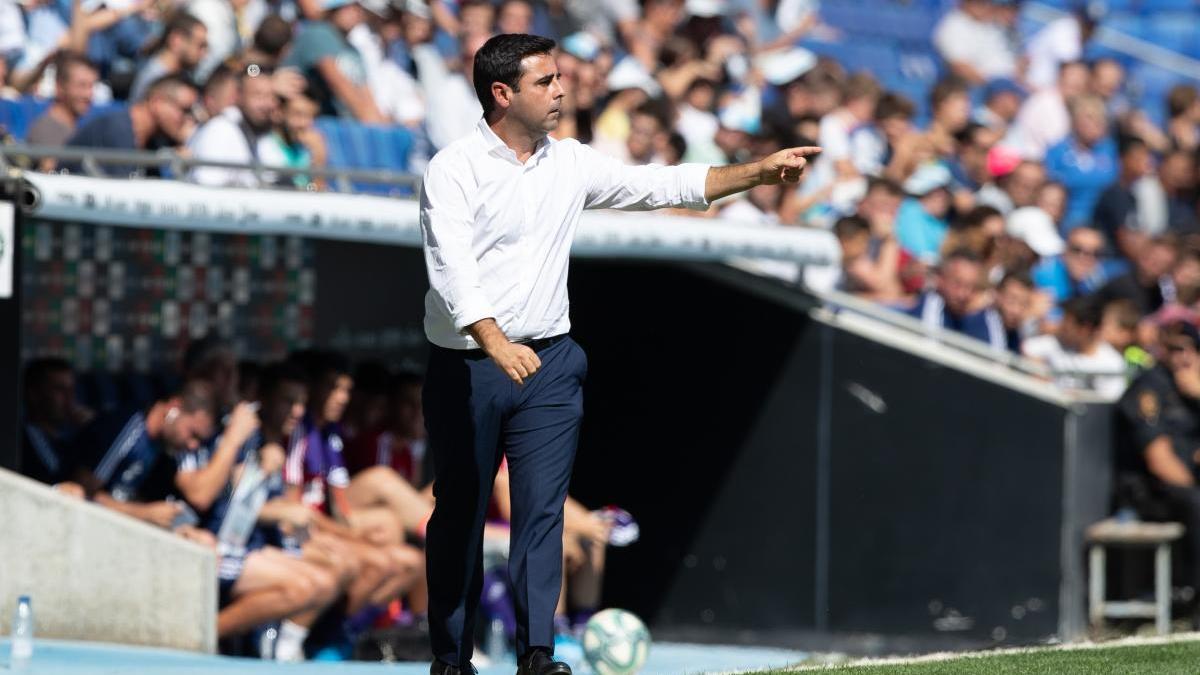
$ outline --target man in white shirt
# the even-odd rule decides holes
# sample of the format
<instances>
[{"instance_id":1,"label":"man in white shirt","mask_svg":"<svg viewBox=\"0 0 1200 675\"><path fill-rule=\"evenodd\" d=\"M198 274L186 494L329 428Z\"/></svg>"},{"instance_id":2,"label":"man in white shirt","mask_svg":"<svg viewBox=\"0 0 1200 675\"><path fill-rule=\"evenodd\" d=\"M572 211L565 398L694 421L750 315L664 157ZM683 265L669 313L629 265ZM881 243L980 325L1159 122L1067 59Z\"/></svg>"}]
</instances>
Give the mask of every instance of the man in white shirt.
<instances>
[{"instance_id":1,"label":"man in white shirt","mask_svg":"<svg viewBox=\"0 0 1200 675\"><path fill-rule=\"evenodd\" d=\"M1060 386L1067 389L1094 391L1111 400L1116 400L1126 388L1125 361L1119 352L1100 338L1101 307L1095 300L1080 296L1062 304L1063 318L1056 335L1042 335L1025 340L1021 348L1026 356L1042 362L1050 368L1053 379Z\"/></svg>"},{"instance_id":2,"label":"man in white shirt","mask_svg":"<svg viewBox=\"0 0 1200 675\"><path fill-rule=\"evenodd\" d=\"M1072 127L1066 102L1087 92L1090 75L1087 65L1081 62L1068 62L1060 66L1057 86L1042 90L1029 97L1022 106L1003 144L1018 148L1025 159L1040 161L1048 149L1068 136Z\"/></svg>"},{"instance_id":3,"label":"man in white shirt","mask_svg":"<svg viewBox=\"0 0 1200 675\"><path fill-rule=\"evenodd\" d=\"M510 569L519 619L516 639L520 675L570 675L570 667L552 660L554 639L553 618L561 583L563 510L582 413L582 384L588 364L582 349L570 339L566 280L570 245L583 208L646 210L667 207L707 208L713 200L763 184L796 183L817 147L783 150L757 162L714 168L699 164L627 166L571 139L556 141L547 135L559 125L564 91L549 38L507 33L490 39L474 57L473 80L484 114L473 133L448 145L429 162L422 185L420 221L431 288L426 297L425 331L431 344L424 399L437 502L427 533L433 675L471 673L473 622L480 595L482 534L494 477L503 457L508 461L513 512Z\"/></svg>"},{"instance_id":4,"label":"man in white shirt","mask_svg":"<svg viewBox=\"0 0 1200 675\"><path fill-rule=\"evenodd\" d=\"M1018 58L1002 27L993 19L996 10L993 6L994 0L962 0L958 9L947 14L934 29L933 42L936 49L949 66L953 73L974 85L981 85L994 78L1014 78L1018 73Z\"/></svg>"},{"instance_id":5,"label":"man in white shirt","mask_svg":"<svg viewBox=\"0 0 1200 675\"><path fill-rule=\"evenodd\" d=\"M263 136L271 131L278 104L270 72L260 71L255 77L243 72L238 75L238 105L229 107L200 127L189 140L188 149L194 159L244 164L251 164L259 160L259 144ZM199 166L190 171L189 180L203 185L231 187L258 187L261 182L252 170Z\"/></svg>"}]
</instances>

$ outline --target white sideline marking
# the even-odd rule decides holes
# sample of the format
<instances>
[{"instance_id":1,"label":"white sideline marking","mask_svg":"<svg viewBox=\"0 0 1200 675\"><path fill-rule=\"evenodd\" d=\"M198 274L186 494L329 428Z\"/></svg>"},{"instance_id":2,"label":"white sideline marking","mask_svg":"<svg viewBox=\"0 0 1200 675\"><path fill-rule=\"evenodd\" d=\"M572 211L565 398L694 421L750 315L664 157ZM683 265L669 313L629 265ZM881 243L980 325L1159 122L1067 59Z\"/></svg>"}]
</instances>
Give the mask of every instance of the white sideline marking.
<instances>
[{"instance_id":1,"label":"white sideline marking","mask_svg":"<svg viewBox=\"0 0 1200 675\"><path fill-rule=\"evenodd\" d=\"M1082 642L1032 647L1009 648L970 652L939 652L917 656L868 658L832 663L801 665L782 669L782 672L793 673L833 670L851 667L865 667L886 666L948 661L958 659L971 659L1041 652L1078 651L1136 646L1151 646L1182 642L1191 642L1200 640L1200 632L1185 632L1165 636L1129 637L1103 642ZM722 672L710 675L740 675L746 673L762 672L762 668Z\"/></svg>"}]
</instances>

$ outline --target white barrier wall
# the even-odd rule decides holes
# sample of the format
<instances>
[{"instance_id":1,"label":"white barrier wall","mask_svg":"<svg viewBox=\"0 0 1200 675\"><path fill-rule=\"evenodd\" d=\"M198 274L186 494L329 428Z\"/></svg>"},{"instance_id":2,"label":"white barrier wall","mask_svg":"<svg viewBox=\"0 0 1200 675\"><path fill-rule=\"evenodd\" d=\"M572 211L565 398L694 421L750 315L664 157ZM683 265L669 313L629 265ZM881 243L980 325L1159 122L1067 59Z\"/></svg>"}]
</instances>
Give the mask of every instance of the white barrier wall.
<instances>
[{"instance_id":1,"label":"white barrier wall","mask_svg":"<svg viewBox=\"0 0 1200 675\"><path fill-rule=\"evenodd\" d=\"M0 635L10 635L12 614L18 595L31 595L35 618L35 636L165 647L210 653L216 650L217 581L214 552L161 530L92 504L67 497L39 483L0 468Z\"/></svg>"}]
</instances>

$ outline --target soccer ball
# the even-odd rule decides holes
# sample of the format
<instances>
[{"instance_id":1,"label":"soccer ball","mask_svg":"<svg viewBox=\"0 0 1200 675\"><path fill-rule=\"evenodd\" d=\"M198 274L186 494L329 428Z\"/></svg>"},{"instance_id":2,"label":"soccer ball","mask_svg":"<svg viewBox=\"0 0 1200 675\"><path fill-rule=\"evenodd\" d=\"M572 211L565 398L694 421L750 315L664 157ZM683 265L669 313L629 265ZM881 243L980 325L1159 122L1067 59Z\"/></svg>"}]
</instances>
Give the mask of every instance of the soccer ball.
<instances>
[{"instance_id":1,"label":"soccer ball","mask_svg":"<svg viewBox=\"0 0 1200 675\"><path fill-rule=\"evenodd\" d=\"M637 672L646 662L650 645L650 635L644 624L635 614L619 609L607 609L596 614L587 623L583 638L584 655L596 675L630 675Z\"/></svg>"}]
</instances>

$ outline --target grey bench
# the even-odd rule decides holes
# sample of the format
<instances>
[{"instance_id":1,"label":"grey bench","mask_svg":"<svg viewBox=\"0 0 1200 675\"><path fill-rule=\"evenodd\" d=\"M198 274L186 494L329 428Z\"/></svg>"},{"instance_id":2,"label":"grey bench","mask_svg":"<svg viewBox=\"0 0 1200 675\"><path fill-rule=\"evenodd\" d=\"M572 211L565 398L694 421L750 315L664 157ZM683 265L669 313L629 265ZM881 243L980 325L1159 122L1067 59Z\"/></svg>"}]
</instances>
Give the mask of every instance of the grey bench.
<instances>
[{"instance_id":1,"label":"grey bench","mask_svg":"<svg viewBox=\"0 0 1200 675\"><path fill-rule=\"evenodd\" d=\"M1089 563L1089 617L1093 627L1100 627L1106 618L1154 618L1158 635L1169 633L1171 600L1171 543L1183 536L1183 525L1175 522L1145 522L1137 521L1121 522L1111 518L1093 524L1086 530L1086 538L1090 548ZM1109 546L1129 548L1152 546L1155 550L1155 601L1151 602L1127 600L1115 601L1106 599L1106 564L1107 550Z\"/></svg>"}]
</instances>

